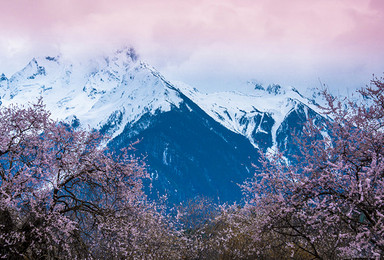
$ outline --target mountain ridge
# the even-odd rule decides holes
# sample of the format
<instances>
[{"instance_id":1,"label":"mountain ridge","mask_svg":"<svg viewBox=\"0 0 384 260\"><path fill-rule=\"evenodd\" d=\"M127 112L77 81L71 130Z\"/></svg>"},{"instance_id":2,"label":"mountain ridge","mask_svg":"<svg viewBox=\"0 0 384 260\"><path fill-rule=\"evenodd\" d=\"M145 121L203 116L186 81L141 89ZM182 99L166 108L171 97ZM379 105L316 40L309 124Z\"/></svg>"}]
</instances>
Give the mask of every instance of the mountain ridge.
<instances>
[{"instance_id":1,"label":"mountain ridge","mask_svg":"<svg viewBox=\"0 0 384 260\"><path fill-rule=\"evenodd\" d=\"M265 152L279 148L295 152L291 134L298 129L311 117L322 120L313 101L306 98L293 88L284 88L278 85L263 86L249 81L242 91L211 93L203 93L183 83L172 83L149 65L140 61L133 48L125 48L115 52L109 56L100 57L81 63L73 63L64 59L58 55L32 59L24 68L7 79L4 74L0 78L0 101L6 106L12 103L34 102L40 95L54 117L97 129L112 137L109 143L110 149L118 150L139 139L136 155L147 159L148 171L152 174L155 191L169 195L171 201L176 203L198 195L210 196L223 201L237 201L242 197L238 184L253 176L252 164L257 164L260 150Z\"/></svg>"}]
</instances>

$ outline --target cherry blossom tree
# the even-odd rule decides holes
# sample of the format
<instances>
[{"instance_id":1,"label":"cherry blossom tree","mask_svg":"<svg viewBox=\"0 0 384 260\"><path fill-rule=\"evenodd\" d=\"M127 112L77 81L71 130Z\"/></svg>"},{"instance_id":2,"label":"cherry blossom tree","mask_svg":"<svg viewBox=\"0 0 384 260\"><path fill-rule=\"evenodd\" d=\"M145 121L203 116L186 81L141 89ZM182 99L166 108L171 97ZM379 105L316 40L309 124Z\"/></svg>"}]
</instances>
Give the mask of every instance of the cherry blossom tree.
<instances>
[{"instance_id":1,"label":"cherry blossom tree","mask_svg":"<svg viewBox=\"0 0 384 260\"><path fill-rule=\"evenodd\" d=\"M320 259L353 258L359 257L368 258L384 258L384 84L382 79L374 79L370 86L358 92L363 96L357 101L336 98L326 92L324 94L328 105L322 109L330 120L321 127L309 123L305 127L305 138L296 139L300 152L293 161L289 162L282 152L263 156L261 173L255 175L255 180L246 184L246 190L249 197L247 207L258 214L258 221L253 230L255 240L267 232L271 232L280 237L284 247L292 249L292 255L299 251ZM320 133L323 138L318 138Z\"/></svg>"},{"instance_id":2,"label":"cherry blossom tree","mask_svg":"<svg viewBox=\"0 0 384 260\"><path fill-rule=\"evenodd\" d=\"M105 140L96 132L73 128L69 125L51 120L41 101L28 107L0 107L0 258L23 258L27 259L42 258L84 259L95 258L133 258L145 255L148 259L179 253L169 246L179 237L171 229L165 218L156 210L155 205L148 202L142 190L142 178L149 177L141 165L124 149L117 154L109 153L103 144Z\"/></svg>"}]
</instances>

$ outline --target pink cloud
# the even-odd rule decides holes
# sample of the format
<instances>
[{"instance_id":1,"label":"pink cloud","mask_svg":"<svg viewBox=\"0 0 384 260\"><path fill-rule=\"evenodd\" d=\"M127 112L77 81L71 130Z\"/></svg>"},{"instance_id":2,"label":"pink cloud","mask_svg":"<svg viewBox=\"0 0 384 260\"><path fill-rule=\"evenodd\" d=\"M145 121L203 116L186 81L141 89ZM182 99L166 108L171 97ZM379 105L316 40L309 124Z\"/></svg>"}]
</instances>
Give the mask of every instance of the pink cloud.
<instances>
[{"instance_id":1,"label":"pink cloud","mask_svg":"<svg viewBox=\"0 0 384 260\"><path fill-rule=\"evenodd\" d=\"M79 33L84 34L84 38L93 37L108 42L112 36L124 39L123 35L131 35L144 38L143 41L175 41L179 44L204 44L216 41L240 41L253 43L277 40L284 44L306 45L315 44L319 41L330 41L349 32L354 32L356 37L366 30L359 30L360 23L373 22L378 27L371 13L383 8L382 1L352 0L332 1L334 0L312 1L297 0L293 1L273 0L252 1L248 0L214 0L180 1L173 0L159 1L155 0L145 1L125 1L87 0L83 1L69 0L63 1L41 0L32 2L27 0L7 1L1 7L6 11L0 18L3 31L25 34L34 37L63 37L68 40L76 40Z\"/></svg>"},{"instance_id":2,"label":"pink cloud","mask_svg":"<svg viewBox=\"0 0 384 260\"><path fill-rule=\"evenodd\" d=\"M248 64L250 68L256 64L265 63L271 68L264 73L273 75L275 63L288 64L284 67L296 67L299 74L308 71L326 71L330 64L348 64L353 61L357 68L362 66L368 70L377 70L382 64L379 60L384 58L382 25L384 24L384 2L380 0L324 0L320 1L294 0L199 0L191 1L169 0L128 1L120 0L111 1L103 0L60 0L20 0L2 2L3 13L0 17L0 32L3 37L0 41L0 58L3 60L28 54L41 53L46 50L79 53L96 51L115 48L125 43L134 45L146 60L166 71L175 70L169 75L182 78L190 72L190 77L208 77L198 67L204 63L204 55L213 64L219 64L229 71L233 63ZM239 73L245 76L251 75L252 71ZM310 72L307 77L316 77L316 73Z\"/></svg>"}]
</instances>

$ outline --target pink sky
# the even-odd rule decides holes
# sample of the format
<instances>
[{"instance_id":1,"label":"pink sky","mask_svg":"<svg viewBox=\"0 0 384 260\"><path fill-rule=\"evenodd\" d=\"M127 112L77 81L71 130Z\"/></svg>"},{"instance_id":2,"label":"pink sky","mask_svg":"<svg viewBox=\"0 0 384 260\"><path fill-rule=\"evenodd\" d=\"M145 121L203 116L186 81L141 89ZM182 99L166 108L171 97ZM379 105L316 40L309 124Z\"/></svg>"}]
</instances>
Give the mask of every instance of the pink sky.
<instances>
[{"instance_id":1,"label":"pink sky","mask_svg":"<svg viewBox=\"0 0 384 260\"><path fill-rule=\"evenodd\" d=\"M207 91L233 89L240 83L249 79L255 79L265 84L274 83L285 85L293 85L299 88L319 87L319 79L331 87L340 89L361 87L368 83L374 73L380 77L384 71L384 1L380 0L192 0L125 0L59 0L17 0L13 1L1 0L2 13L0 20L0 70L9 75L22 68L33 56L61 53L66 56L87 56L104 51L110 51L123 45L130 45L135 47L143 60L154 66L168 78L172 80L180 80Z\"/></svg>"}]
</instances>

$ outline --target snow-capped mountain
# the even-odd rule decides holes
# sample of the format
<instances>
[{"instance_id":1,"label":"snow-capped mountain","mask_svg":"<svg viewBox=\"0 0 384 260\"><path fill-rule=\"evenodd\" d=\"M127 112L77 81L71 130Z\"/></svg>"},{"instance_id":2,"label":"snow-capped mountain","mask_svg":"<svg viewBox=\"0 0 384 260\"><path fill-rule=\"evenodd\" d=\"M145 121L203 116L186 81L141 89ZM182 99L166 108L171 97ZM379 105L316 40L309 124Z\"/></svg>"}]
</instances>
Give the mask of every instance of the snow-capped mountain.
<instances>
[{"instance_id":1,"label":"snow-capped mountain","mask_svg":"<svg viewBox=\"0 0 384 260\"><path fill-rule=\"evenodd\" d=\"M59 56L35 58L24 68L9 78L4 75L0 75L0 101L4 104L34 102L40 95L54 117L98 129L112 137L109 146L117 151L137 140L141 140L137 146L136 155L145 157L148 169L152 176L154 188L153 192L167 193L171 202L176 202L200 195L208 196L221 201L232 201L241 199L241 191L237 184L241 184L245 179L253 176L252 164L258 164L258 150L266 151L270 148L276 147L285 150L289 153L295 153L295 145L292 138L292 133L301 131L304 123L310 118L320 121L325 120L317 113L312 101L302 96L297 90L274 85L264 87L249 81L242 91L205 94L183 83L171 84L157 70L140 61L132 48L125 48L105 57L100 57L84 62L71 62Z\"/></svg>"},{"instance_id":2,"label":"snow-capped mountain","mask_svg":"<svg viewBox=\"0 0 384 260\"><path fill-rule=\"evenodd\" d=\"M1 93L1 100L4 104L34 102L40 95L54 117L63 120L75 117L84 125L88 125L93 128L99 128L108 123L114 118L120 118L114 121L115 125L109 128L109 134L117 136L127 123L131 123L137 120L144 114L148 112L154 114L157 110L165 112L170 110L172 105L178 106L181 100L170 84L156 71L144 63L137 61L137 57L133 49L127 48L115 52L112 56L98 58L84 63L72 63L63 59L59 56L53 57L34 58L27 66L8 79L3 74L0 79Z\"/></svg>"},{"instance_id":3,"label":"snow-capped mountain","mask_svg":"<svg viewBox=\"0 0 384 260\"><path fill-rule=\"evenodd\" d=\"M319 112L314 100L306 98L300 94L298 90L293 87L285 88L275 84L264 87L260 84L249 81L237 91L228 92L204 93L199 92L197 89L180 82L176 84L181 91L197 104L208 114L218 122L230 130L246 137L256 149L263 149L274 148L279 145L278 135L284 122L291 113L302 110L305 122L309 117L309 113L316 114L315 111Z\"/></svg>"}]
</instances>

